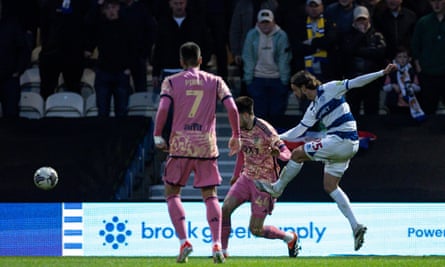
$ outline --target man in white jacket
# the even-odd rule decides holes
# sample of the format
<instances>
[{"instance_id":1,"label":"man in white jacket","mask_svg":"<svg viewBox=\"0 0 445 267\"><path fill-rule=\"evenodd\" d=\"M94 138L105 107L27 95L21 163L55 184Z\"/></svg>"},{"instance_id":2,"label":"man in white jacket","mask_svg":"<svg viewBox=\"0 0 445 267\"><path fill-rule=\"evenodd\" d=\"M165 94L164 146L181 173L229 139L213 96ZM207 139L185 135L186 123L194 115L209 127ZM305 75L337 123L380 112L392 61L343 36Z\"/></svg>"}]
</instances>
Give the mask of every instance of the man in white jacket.
<instances>
[{"instance_id":1,"label":"man in white jacket","mask_svg":"<svg viewBox=\"0 0 445 267\"><path fill-rule=\"evenodd\" d=\"M311 102L299 124L285 133L280 134L281 140L292 141L300 140L309 128L320 122L326 131L323 137L307 142L293 150L291 158L282 171L278 180L274 183L268 183L264 181L257 181L256 186L261 190L267 192L274 197L279 197L288 183L299 173L304 161L320 161L324 163L324 176L323 181L325 191L334 199L343 215L349 220L354 236L354 249L359 250L364 242L364 238L367 228L358 222L353 213L348 196L342 190L339 186L340 180L349 165L351 159L359 149L359 141L356 122L345 99L344 95L353 88L361 87L397 69L396 65L388 64L384 70L359 76L353 79L346 79L342 81L333 81L323 84L307 71L300 71L291 78L291 86L294 93L298 98L306 96Z\"/></svg>"}]
</instances>

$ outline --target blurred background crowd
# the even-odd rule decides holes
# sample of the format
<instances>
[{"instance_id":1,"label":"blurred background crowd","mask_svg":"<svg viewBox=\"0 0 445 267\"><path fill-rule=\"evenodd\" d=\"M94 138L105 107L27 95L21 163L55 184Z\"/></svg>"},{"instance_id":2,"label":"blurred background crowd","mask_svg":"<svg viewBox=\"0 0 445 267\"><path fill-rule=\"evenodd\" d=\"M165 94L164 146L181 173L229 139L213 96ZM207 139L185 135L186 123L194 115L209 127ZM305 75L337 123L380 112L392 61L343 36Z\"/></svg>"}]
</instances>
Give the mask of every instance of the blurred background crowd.
<instances>
[{"instance_id":1,"label":"blurred background crowd","mask_svg":"<svg viewBox=\"0 0 445 267\"><path fill-rule=\"evenodd\" d=\"M61 89L81 94L86 70L93 74L91 88L96 97L98 116L109 116L112 104L116 118L125 116L129 96L135 92L150 92L155 109L163 78L182 69L179 63L179 46L186 41L196 42L201 47L203 59L202 69L221 75L239 95L251 95L260 104L255 111L258 116L266 118L284 114L290 92L289 81L292 74L304 68L323 82L351 78L362 74L379 70L389 62L398 64L400 72L369 84L365 90L357 90L346 95L354 116L379 114L382 101L388 113L409 113L408 94L415 93L426 115L436 114L445 96L445 0L71 0L0 0L0 100L3 117L19 118L19 104L25 81L22 74L33 68L39 76L37 90L44 100ZM231 84L230 75L238 75L242 81L239 85ZM298 104L303 111L308 103L303 98Z\"/></svg>"}]
</instances>

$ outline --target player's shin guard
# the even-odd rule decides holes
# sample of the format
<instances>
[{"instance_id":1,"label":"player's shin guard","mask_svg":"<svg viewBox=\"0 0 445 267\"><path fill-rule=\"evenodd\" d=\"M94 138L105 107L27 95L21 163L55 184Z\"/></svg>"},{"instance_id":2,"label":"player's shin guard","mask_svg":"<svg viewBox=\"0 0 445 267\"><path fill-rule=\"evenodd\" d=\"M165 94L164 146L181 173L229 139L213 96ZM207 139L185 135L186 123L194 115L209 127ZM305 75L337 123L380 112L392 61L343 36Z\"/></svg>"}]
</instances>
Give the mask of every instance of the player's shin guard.
<instances>
[{"instance_id":1,"label":"player's shin guard","mask_svg":"<svg viewBox=\"0 0 445 267\"><path fill-rule=\"evenodd\" d=\"M282 192L289 182L295 178L293 177L296 177L300 171L303 165L303 163L298 163L292 160L290 160L281 172L279 179L274 183L272 184L274 191L278 192Z\"/></svg>"}]
</instances>

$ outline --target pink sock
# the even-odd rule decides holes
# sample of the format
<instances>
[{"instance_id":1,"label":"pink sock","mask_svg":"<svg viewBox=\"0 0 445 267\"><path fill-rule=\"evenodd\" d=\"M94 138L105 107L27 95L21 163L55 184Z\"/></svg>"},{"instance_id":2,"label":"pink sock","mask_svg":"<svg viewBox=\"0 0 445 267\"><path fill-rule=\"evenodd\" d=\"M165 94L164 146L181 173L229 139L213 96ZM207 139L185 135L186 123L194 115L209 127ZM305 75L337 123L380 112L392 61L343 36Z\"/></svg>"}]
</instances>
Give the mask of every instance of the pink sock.
<instances>
[{"instance_id":1,"label":"pink sock","mask_svg":"<svg viewBox=\"0 0 445 267\"><path fill-rule=\"evenodd\" d=\"M263 226L263 237L269 239L280 239L284 240L285 234L286 233L274 226Z\"/></svg>"},{"instance_id":2,"label":"pink sock","mask_svg":"<svg viewBox=\"0 0 445 267\"><path fill-rule=\"evenodd\" d=\"M177 235L180 240L183 239L187 239L186 232L185 212L180 198L179 195L172 195L167 198L167 202L169 215L176 232Z\"/></svg>"},{"instance_id":3,"label":"pink sock","mask_svg":"<svg viewBox=\"0 0 445 267\"><path fill-rule=\"evenodd\" d=\"M213 244L214 243L221 243L221 220L222 214L217 197L208 197L205 201L206 208L207 214L207 220L211 231Z\"/></svg>"}]
</instances>

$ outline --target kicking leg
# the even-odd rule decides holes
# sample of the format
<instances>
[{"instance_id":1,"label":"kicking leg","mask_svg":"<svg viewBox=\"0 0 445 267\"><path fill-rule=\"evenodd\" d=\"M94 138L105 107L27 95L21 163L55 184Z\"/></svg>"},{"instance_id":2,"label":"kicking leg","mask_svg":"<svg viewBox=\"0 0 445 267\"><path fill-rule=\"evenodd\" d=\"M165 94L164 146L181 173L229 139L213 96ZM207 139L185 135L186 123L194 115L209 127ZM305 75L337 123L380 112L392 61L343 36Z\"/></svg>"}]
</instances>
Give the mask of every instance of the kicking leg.
<instances>
[{"instance_id":1,"label":"kicking leg","mask_svg":"<svg viewBox=\"0 0 445 267\"><path fill-rule=\"evenodd\" d=\"M296 177L300 171L303 165L303 161L310 160L307 156L304 151L303 146L300 146L292 151L292 157L287 164L283 169L278 180L274 183L270 184L266 182L260 181L255 181L256 187L261 191L269 193L273 197L278 198L283 192L288 183Z\"/></svg>"}]
</instances>

